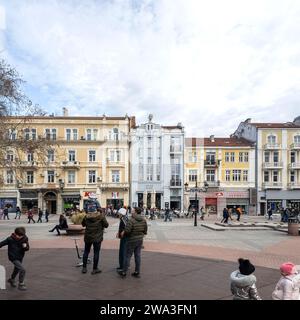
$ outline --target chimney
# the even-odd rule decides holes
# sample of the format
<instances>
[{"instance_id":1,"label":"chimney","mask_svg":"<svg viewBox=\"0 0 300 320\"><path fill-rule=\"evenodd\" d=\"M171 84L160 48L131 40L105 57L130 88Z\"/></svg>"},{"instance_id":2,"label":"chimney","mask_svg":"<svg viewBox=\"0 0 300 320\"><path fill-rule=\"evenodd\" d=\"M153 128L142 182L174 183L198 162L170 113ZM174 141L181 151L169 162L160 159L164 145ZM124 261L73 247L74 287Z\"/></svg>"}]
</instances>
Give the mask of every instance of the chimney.
<instances>
[{"instance_id":1,"label":"chimney","mask_svg":"<svg viewBox=\"0 0 300 320\"><path fill-rule=\"evenodd\" d=\"M216 142L215 141L214 135L211 135L210 137L210 141L212 142Z\"/></svg>"},{"instance_id":2,"label":"chimney","mask_svg":"<svg viewBox=\"0 0 300 320\"><path fill-rule=\"evenodd\" d=\"M69 116L68 111L68 109L64 107L63 108L63 115L64 117L68 117Z\"/></svg>"}]
</instances>

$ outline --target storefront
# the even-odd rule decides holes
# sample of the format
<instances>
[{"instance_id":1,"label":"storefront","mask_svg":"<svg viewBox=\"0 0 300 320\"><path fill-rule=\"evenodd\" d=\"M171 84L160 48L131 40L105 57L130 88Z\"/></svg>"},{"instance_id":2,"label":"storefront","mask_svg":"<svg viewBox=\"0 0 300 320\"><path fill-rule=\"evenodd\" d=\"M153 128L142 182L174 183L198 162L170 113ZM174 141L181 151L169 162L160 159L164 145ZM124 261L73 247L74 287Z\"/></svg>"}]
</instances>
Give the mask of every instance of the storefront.
<instances>
[{"instance_id":1,"label":"storefront","mask_svg":"<svg viewBox=\"0 0 300 320\"><path fill-rule=\"evenodd\" d=\"M28 210L32 209L35 215L38 211L38 192L36 191L31 191L33 190L27 191L24 190L20 191L20 195L21 211L24 215L25 214L29 211Z\"/></svg>"},{"instance_id":2,"label":"storefront","mask_svg":"<svg viewBox=\"0 0 300 320\"><path fill-rule=\"evenodd\" d=\"M217 214L217 198L205 198L205 207L208 213L211 214Z\"/></svg>"},{"instance_id":3,"label":"storefront","mask_svg":"<svg viewBox=\"0 0 300 320\"><path fill-rule=\"evenodd\" d=\"M292 208L300 210L300 200L287 200L287 208Z\"/></svg>"},{"instance_id":4,"label":"storefront","mask_svg":"<svg viewBox=\"0 0 300 320\"><path fill-rule=\"evenodd\" d=\"M17 200L17 198L0 198L0 208L4 209L5 207L8 208L9 213L13 213L16 212Z\"/></svg>"},{"instance_id":5,"label":"storefront","mask_svg":"<svg viewBox=\"0 0 300 320\"><path fill-rule=\"evenodd\" d=\"M63 193L62 195L63 203L63 209L66 210L79 210L80 206L80 198L81 200L80 194Z\"/></svg>"},{"instance_id":6,"label":"storefront","mask_svg":"<svg viewBox=\"0 0 300 320\"><path fill-rule=\"evenodd\" d=\"M106 201L106 206L108 207L112 207L114 209L118 209L124 206L124 199L120 197L120 193L118 192L111 192L111 198L107 198Z\"/></svg>"},{"instance_id":7,"label":"storefront","mask_svg":"<svg viewBox=\"0 0 300 320\"><path fill-rule=\"evenodd\" d=\"M226 201L226 205L227 209L231 208L233 211L239 207L241 208L244 214L249 214L249 199L241 199L227 198Z\"/></svg>"}]
</instances>

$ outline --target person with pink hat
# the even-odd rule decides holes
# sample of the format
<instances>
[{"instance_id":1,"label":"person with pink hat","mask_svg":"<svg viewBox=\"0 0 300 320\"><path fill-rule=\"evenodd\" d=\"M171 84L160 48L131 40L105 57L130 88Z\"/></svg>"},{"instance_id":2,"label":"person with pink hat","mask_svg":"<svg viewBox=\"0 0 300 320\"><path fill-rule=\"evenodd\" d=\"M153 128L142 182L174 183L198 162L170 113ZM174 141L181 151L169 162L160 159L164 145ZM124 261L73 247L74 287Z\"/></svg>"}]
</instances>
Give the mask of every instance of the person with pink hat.
<instances>
[{"instance_id":1,"label":"person with pink hat","mask_svg":"<svg viewBox=\"0 0 300 320\"><path fill-rule=\"evenodd\" d=\"M297 270L296 266L292 263L290 262L286 262L281 265L280 268L281 275L282 275L273 292L272 295L273 300L300 300L300 274Z\"/></svg>"}]
</instances>

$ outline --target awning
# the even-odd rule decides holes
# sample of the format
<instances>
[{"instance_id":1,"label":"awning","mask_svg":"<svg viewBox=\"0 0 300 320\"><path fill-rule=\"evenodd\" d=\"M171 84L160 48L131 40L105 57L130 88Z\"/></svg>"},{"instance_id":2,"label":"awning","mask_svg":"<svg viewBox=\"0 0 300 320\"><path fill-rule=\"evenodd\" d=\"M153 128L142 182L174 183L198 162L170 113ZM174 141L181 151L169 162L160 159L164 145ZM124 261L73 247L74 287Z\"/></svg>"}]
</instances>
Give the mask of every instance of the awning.
<instances>
[{"instance_id":1,"label":"awning","mask_svg":"<svg viewBox=\"0 0 300 320\"><path fill-rule=\"evenodd\" d=\"M20 191L20 199L27 200L38 199L38 193L35 191Z\"/></svg>"}]
</instances>

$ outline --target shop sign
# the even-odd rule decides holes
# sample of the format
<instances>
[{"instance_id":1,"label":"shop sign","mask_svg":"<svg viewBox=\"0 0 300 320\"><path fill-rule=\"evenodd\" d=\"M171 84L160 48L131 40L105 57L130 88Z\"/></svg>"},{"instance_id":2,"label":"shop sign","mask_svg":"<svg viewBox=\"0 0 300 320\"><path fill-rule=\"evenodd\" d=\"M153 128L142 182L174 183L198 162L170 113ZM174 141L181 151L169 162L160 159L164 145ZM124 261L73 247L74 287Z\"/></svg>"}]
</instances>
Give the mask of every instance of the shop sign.
<instances>
[{"instance_id":1,"label":"shop sign","mask_svg":"<svg viewBox=\"0 0 300 320\"><path fill-rule=\"evenodd\" d=\"M112 199L119 199L119 192L112 192Z\"/></svg>"},{"instance_id":2,"label":"shop sign","mask_svg":"<svg viewBox=\"0 0 300 320\"><path fill-rule=\"evenodd\" d=\"M221 192L217 192L216 195L218 197L223 197L224 194Z\"/></svg>"},{"instance_id":3,"label":"shop sign","mask_svg":"<svg viewBox=\"0 0 300 320\"><path fill-rule=\"evenodd\" d=\"M91 199L96 199L97 197L96 193L92 192L84 192L84 197L93 198Z\"/></svg>"}]
</instances>

